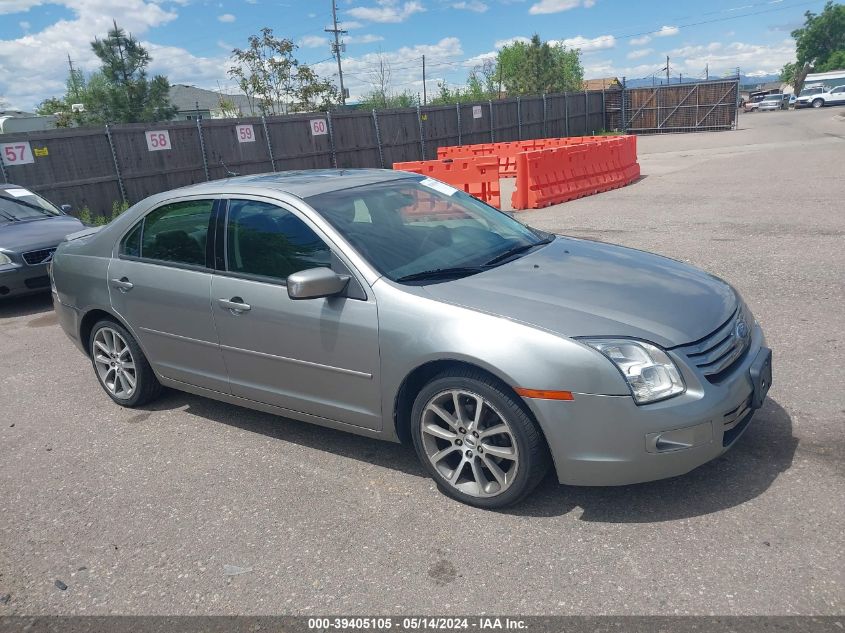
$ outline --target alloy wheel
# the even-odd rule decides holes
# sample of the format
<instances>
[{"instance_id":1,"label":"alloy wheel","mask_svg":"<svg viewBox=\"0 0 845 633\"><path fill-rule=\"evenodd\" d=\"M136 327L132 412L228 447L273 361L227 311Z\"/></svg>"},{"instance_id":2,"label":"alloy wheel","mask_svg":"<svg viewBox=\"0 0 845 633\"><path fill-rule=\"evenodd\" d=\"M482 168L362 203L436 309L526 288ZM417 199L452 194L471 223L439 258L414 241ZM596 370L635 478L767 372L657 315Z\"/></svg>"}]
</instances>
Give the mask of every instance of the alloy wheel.
<instances>
[{"instance_id":1,"label":"alloy wheel","mask_svg":"<svg viewBox=\"0 0 845 633\"><path fill-rule=\"evenodd\" d=\"M121 334L109 327L104 327L98 330L94 338L92 351L95 365L100 381L113 396L122 400L131 398L135 391L137 380L135 362L128 344Z\"/></svg>"},{"instance_id":2,"label":"alloy wheel","mask_svg":"<svg viewBox=\"0 0 845 633\"><path fill-rule=\"evenodd\" d=\"M423 410L421 422L422 446L430 462L447 483L462 493L475 497L491 497L499 495L509 488L515 479L519 466L519 455L515 437L505 417L498 412L490 402L477 394L463 390L447 390L432 397Z\"/></svg>"}]
</instances>

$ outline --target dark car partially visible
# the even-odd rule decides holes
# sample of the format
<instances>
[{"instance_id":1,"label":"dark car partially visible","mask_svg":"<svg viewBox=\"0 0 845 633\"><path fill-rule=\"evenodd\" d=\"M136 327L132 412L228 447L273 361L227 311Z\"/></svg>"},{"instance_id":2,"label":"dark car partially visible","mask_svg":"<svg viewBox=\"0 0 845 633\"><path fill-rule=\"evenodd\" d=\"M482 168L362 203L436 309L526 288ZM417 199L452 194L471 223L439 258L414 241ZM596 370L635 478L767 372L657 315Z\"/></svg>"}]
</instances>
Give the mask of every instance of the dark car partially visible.
<instances>
[{"instance_id":1,"label":"dark car partially visible","mask_svg":"<svg viewBox=\"0 0 845 633\"><path fill-rule=\"evenodd\" d=\"M58 244L69 234L83 229L84 225L77 219L68 215L44 198L22 187L10 184L0 184L0 299L49 290L48 265Z\"/></svg>"}]
</instances>

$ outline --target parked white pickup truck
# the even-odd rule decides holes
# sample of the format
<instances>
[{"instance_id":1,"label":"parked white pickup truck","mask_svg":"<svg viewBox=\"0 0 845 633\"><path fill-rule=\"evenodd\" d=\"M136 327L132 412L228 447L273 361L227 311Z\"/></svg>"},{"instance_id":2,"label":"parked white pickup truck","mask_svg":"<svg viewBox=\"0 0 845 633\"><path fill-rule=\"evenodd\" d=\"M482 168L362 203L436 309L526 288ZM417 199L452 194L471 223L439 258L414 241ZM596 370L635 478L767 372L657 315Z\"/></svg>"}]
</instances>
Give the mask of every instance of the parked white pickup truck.
<instances>
[{"instance_id":1,"label":"parked white pickup truck","mask_svg":"<svg viewBox=\"0 0 845 633\"><path fill-rule=\"evenodd\" d=\"M819 91L817 88L813 90L804 90L797 99L795 105L796 108L807 107L819 108L828 105L834 105L845 104L845 85L835 87L831 88L826 91Z\"/></svg>"}]
</instances>

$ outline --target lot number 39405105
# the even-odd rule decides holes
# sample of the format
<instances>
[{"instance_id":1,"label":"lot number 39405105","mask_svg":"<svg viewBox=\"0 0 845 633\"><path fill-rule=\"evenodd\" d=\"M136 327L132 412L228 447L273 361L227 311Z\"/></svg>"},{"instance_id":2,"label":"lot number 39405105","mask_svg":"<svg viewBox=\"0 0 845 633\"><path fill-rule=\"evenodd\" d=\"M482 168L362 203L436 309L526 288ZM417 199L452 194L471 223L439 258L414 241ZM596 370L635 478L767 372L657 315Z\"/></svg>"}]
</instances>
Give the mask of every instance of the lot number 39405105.
<instances>
[{"instance_id":1,"label":"lot number 39405105","mask_svg":"<svg viewBox=\"0 0 845 633\"><path fill-rule=\"evenodd\" d=\"M0 144L0 157L2 157L2 161L5 166L13 166L33 163L34 159L29 142L17 142Z\"/></svg>"}]
</instances>

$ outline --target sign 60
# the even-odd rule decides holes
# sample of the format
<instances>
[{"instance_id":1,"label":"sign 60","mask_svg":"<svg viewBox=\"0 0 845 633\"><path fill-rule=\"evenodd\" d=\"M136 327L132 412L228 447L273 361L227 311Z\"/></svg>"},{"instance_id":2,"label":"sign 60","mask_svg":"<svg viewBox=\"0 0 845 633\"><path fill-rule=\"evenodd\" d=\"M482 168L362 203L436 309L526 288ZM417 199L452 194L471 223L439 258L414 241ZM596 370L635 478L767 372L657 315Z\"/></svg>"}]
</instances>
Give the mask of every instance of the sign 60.
<instances>
[{"instance_id":1,"label":"sign 60","mask_svg":"<svg viewBox=\"0 0 845 633\"><path fill-rule=\"evenodd\" d=\"M328 134L328 128L327 123L325 119L315 119L310 121L311 132L313 136L322 135Z\"/></svg>"}]
</instances>

